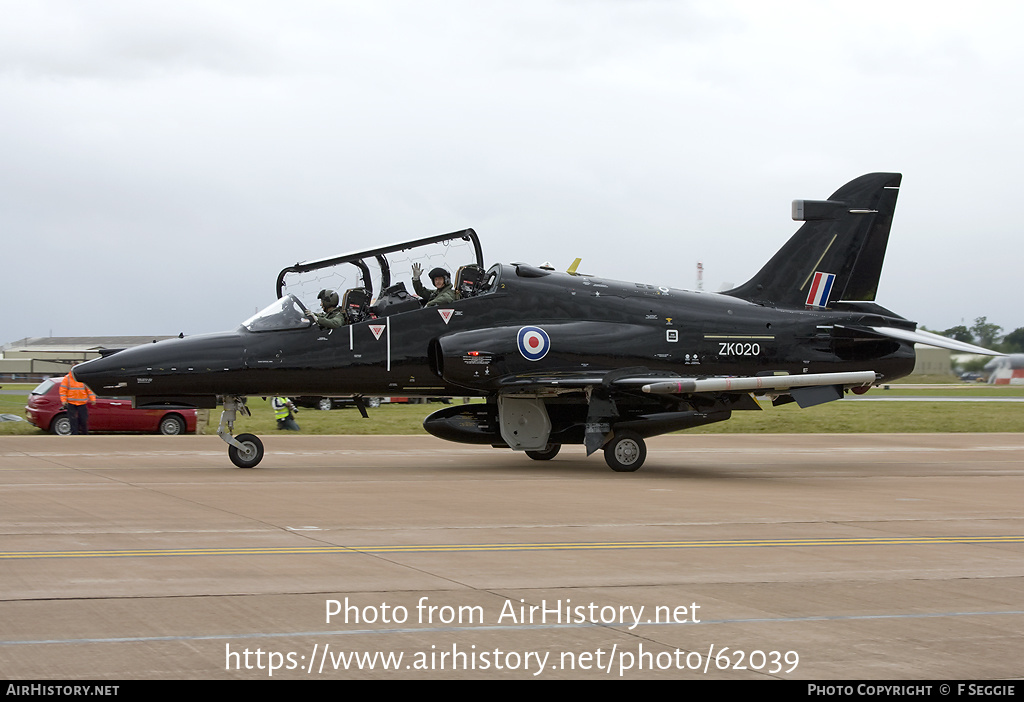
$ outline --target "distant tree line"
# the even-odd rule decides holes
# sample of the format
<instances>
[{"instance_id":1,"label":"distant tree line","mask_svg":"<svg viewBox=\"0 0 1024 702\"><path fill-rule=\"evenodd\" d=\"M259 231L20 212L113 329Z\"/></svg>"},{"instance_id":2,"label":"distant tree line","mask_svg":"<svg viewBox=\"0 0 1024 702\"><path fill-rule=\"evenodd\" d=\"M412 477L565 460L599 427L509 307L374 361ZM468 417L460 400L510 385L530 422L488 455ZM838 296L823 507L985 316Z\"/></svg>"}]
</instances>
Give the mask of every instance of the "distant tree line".
<instances>
[{"instance_id":1,"label":"distant tree line","mask_svg":"<svg viewBox=\"0 0 1024 702\"><path fill-rule=\"evenodd\" d=\"M1020 327L1005 335L1002 335L1003 327L989 322L986 316L976 318L973 326L959 325L941 331L933 330L925 330L953 339L973 344L995 351L1006 353L1024 353L1024 327ZM977 358L959 363L955 369L957 373L982 371L990 359L986 358Z\"/></svg>"},{"instance_id":2,"label":"distant tree line","mask_svg":"<svg viewBox=\"0 0 1024 702\"><path fill-rule=\"evenodd\" d=\"M1020 327L1002 337L1003 327L988 322L987 317L982 316L977 318L972 326L958 325L942 331L933 332L952 339L974 344L991 350L1000 351L1004 353L1024 353L1024 327Z\"/></svg>"}]
</instances>

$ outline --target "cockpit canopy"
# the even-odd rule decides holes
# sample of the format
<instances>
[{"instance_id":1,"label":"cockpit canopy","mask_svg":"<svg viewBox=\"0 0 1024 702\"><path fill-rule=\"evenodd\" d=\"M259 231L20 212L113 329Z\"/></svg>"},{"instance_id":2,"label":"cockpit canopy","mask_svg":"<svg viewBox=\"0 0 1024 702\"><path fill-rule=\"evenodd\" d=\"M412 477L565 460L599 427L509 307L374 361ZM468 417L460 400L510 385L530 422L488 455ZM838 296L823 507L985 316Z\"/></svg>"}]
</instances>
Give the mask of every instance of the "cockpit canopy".
<instances>
[{"instance_id":1,"label":"cockpit canopy","mask_svg":"<svg viewBox=\"0 0 1024 702\"><path fill-rule=\"evenodd\" d=\"M493 290L500 266L485 272L479 239L472 228L290 266L278 273L276 291L279 299L244 322L242 326L250 332L259 332L304 329L314 324L300 298L310 298L316 289L329 290L340 295L339 305L348 325L423 308L424 298L410 295L404 281L394 279L414 274L408 279L423 297L415 271L441 267L450 274L457 299L473 297Z\"/></svg>"},{"instance_id":2,"label":"cockpit canopy","mask_svg":"<svg viewBox=\"0 0 1024 702\"><path fill-rule=\"evenodd\" d=\"M451 274L465 264L474 265L482 270L484 265L482 249L474 229L465 230L427 237L328 258L299 263L281 270L277 277L276 292L279 299L288 292L309 298L303 288L308 282L312 290L329 287L341 294L346 289L361 289L372 298L386 297L385 292L399 281L396 277L408 275L411 264L420 263L424 272L440 266Z\"/></svg>"}]
</instances>

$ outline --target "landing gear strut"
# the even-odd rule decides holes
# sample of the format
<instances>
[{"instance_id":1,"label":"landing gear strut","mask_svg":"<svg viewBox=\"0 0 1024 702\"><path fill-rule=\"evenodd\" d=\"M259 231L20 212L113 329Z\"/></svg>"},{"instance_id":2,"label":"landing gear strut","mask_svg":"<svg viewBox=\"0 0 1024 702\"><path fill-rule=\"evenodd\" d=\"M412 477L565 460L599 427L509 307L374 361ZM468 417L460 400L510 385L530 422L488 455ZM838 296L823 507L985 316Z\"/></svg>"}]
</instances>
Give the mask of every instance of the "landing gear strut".
<instances>
[{"instance_id":1,"label":"landing gear strut","mask_svg":"<svg viewBox=\"0 0 1024 702\"><path fill-rule=\"evenodd\" d=\"M240 468L252 468L259 464L264 455L264 448L261 440L253 434L242 434L236 437L232 437L233 425L239 411L247 417L251 414L242 397L234 396L226 396L218 430L218 436L229 445L228 450L229 457L233 464Z\"/></svg>"}]
</instances>

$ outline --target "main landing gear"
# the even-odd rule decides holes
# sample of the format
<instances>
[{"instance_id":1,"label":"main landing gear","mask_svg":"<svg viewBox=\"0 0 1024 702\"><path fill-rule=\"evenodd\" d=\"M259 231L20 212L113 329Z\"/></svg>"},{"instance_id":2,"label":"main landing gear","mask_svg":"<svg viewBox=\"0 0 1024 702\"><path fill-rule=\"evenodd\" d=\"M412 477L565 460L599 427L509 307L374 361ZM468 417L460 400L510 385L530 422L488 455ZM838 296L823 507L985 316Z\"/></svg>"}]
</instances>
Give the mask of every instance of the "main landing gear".
<instances>
[{"instance_id":1,"label":"main landing gear","mask_svg":"<svg viewBox=\"0 0 1024 702\"><path fill-rule=\"evenodd\" d=\"M639 469L645 461L647 450L643 438L634 432L624 431L615 433L614 437L604 445L604 454L606 462L611 469L617 472L633 472ZM544 450L537 451L529 450L525 451L526 455L533 460L542 461L550 460L556 456L561 448L561 444L548 444Z\"/></svg>"},{"instance_id":2,"label":"main landing gear","mask_svg":"<svg viewBox=\"0 0 1024 702\"><path fill-rule=\"evenodd\" d=\"M241 434L236 437L232 436L233 425L239 411L246 416L250 416L250 412L245 403L244 398L236 396L226 396L218 430L218 436L229 445L228 450L229 457L233 464L240 468L252 468L259 464L264 455L264 449L262 441L256 436L252 434Z\"/></svg>"},{"instance_id":3,"label":"main landing gear","mask_svg":"<svg viewBox=\"0 0 1024 702\"><path fill-rule=\"evenodd\" d=\"M644 463L646 456L646 446L642 437L631 431L615 432L614 437L604 446L604 453L606 462L613 471L620 472L632 472L638 470Z\"/></svg>"}]
</instances>

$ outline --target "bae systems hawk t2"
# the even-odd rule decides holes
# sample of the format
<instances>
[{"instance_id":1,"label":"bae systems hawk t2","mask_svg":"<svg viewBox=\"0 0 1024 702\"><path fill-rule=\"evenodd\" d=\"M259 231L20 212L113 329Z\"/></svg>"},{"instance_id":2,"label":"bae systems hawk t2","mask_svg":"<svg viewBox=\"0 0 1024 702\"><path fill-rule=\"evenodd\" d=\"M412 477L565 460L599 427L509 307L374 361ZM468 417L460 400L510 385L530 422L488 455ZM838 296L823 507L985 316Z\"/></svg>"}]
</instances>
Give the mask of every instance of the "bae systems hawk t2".
<instances>
[{"instance_id":1,"label":"bae systems hawk t2","mask_svg":"<svg viewBox=\"0 0 1024 702\"><path fill-rule=\"evenodd\" d=\"M238 412L246 412L245 396L365 395L476 396L486 401L445 407L425 419L424 429L442 439L515 450L539 461L553 458L563 444L583 444L588 455L601 450L613 471L635 471L647 457L644 438L728 419L733 411L755 411L792 402L806 408L910 374L915 364L915 341L979 354L993 352L916 330L917 325L874 302L902 175L875 172L850 181L825 200L793 202L793 218L804 223L770 261L746 284L720 293L692 292L652 284L616 281L519 263L486 266L477 234L471 229L291 266L277 276L277 301L233 331L171 340L122 351L75 367L74 374L98 394L133 395L136 407L224 407L219 430L233 462L244 469L257 465L263 457L263 442L252 434L231 435ZM399 265L436 262L419 251L462 251L449 302L427 306L394 278ZM343 313L339 327L323 328L310 317L304 301L289 290L291 278L343 269L351 272L352 284L332 299Z\"/></svg>"}]
</instances>

